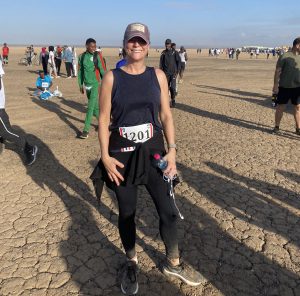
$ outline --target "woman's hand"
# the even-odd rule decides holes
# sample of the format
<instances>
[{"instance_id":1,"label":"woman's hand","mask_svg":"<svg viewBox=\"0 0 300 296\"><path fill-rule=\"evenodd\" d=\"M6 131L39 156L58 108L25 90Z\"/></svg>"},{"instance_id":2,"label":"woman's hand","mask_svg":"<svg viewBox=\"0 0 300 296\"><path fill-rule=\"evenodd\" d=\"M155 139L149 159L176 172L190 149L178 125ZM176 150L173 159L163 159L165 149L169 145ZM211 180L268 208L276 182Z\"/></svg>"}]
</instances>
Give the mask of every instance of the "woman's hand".
<instances>
[{"instance_id":1,"label":"woman's hand","mask_svg":"<svg viewBox=\"0 0 300 296\"><path fill-rule=\"evenodd\" d=\"M176 162L176 150L173 148L171 148L167 154L163 157L168 163L168 165L166 169L165 169L163 173L167 176L172 179L177 173Z\"/></svg>"},{"instance_id":2,"label":"woman's hand","mask_svg":"<svg viewBox=\"0 0 300 296\"><path fill-rule=\"evenodd\" d=\"M117 167L124 168L124 165L116 159L108 156L109 157L102 158L102 161L105 167L109 177L111 181L116 183L117 187L118 186L120 185L120 181L124 181L124 179L123 177L117 169Z\"/></svg>"}]
</instances>

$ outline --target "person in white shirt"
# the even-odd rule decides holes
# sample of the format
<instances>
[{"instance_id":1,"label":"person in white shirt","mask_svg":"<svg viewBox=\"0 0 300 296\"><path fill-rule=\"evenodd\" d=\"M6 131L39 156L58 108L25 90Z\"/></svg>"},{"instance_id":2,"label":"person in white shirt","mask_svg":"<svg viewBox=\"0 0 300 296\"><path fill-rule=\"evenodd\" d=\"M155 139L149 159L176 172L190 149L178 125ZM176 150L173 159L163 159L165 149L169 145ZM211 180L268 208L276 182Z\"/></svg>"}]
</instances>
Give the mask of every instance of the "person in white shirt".
<instances>
[{"instance_id":1,"label":"person in white shirt","mask_svg":"<svg viewBox=\"0 0 300 296\"><path fill-rule=\"evenodd\" d=\"M49 56L48 61L50 68L50 69L49 73L52 78L52 73L54 73L54 77L56 78L60 77L57 75L56 64L55 66L55 61L54 46L49 46Z\"/></svg>"},{"instance_id":2,"label":"person in white shirt","mask_svg":"<svg viewBox=\"0 0 300 296\"><path fill-rule=\"evenodd\" d=\"M256 55L256 60L259 56L260 52L258 48L257 48L255 53Z\"/></svg>"},{"instance_id":3,"label":"person in white shirt","mask_svg":"<svg viewBox=\"0 0 300 296\"><path fill-rule=\"evenodd\" d=\"M78 63L77 59L77 55L75 47L73 45L72 49L72 53L73 57L72 61L73 67L73 77L77 77L77 63Z\"/></svg>"},{"instance_id":4,"label":"person in white shirt","mask_svg":"<svg viewBox=\"0 0 300 296\"><path fill-rule=\"evenodd\" d=\"M123 53L122 55L123 51L123 48L121 47L119 47L119 54L118 54L120 59L124 58L123 57Z\"/></svg>"},{"instance_id":5,"label":"person in white shirt","mask_svg":"<svg viewBox=\"0 0 300 296\"><path fill-rule=\"evenodd\" d=\"M16 144L24 153L26 158L26 164L29 165L33 164L35 162L38 149L37 146L33 146L28 143L25 137L22 136L12 129L9 119L9 117L5 109L5 93L3 81L4 71L2 66L2 62L0 62L0 153L3 153L4 145L5 141L11 142Z\"/></svg>"},{"instance_id":6,"label":"person in white shirt","mask_svg":"<svg viewBox=\"0 0 300 296\"><path fill-rule=\"evenodd\" d=\"M182 45L180 48L179 55L181 63L181 67L179 73L179 83L182 83L183 81L183 76L185 69L186 64L188 59L187 53L184 47Z\"/></svg>"}]
</instances>

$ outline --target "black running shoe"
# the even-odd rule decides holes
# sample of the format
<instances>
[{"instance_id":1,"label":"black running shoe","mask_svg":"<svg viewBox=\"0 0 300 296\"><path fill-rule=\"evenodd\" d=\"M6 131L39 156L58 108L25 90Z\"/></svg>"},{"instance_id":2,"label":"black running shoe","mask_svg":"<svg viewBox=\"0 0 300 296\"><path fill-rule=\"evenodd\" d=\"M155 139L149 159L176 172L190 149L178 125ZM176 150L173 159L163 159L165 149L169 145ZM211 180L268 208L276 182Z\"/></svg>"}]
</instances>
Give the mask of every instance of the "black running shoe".
<instances>
[{"instance_id":1,"label":"black running shoe","mask_svg":"<svg viewBox=\"0 0 300 296\"><path fill-rule=\"evenodd\" d=\"M35 144L35 146L31 146L31 147L25 150L26 161L26 165L31 165L36 161L37 151L38 153L38 148Z\"/></svg>"},{"instance_id":2,"label":"black running shoe","mask_svg":"<svg viewBox=\"0 0 300 296\"><path fill-rule=\"evenodd\" d=\"M295 131L296 135L299 135L300 137L300 128L296 128L296 133Z\"/></svg>"},{"instance_id":3,"label":"black running shoe","mask_svg":"<svg viewBox=\"0 0 300 296\"><path fill-rule=\"evenodd\" d=\"M175 99L172 99L170 105L171 108L175 108L176 106L176 104Z\"/></svg>"},{"instance_id":4,"label":"black running shoe","mask_svg":"<svg viewBox=\"0 0 300 296\"><path fill-rule=\"evenodd\" d=\"M204 276L202 276L199 272L195 270L191 267L183 263L177 266L173 266L169 263L167 261L162 268L162 273L168 277L176 277L178 278L185 283L191 286L197 286L201 284L205 284L207 281Z\"/></svg>"},{"instance_id":5,"label":"black running shoe","mask_svg":"<svg viewBox=\"0 0 300 296\"><path fill-rule=\"evenodd\" d=\"M135 261L130 261L128 260L125 264L123 268L121 280L121 290L123 294L128 295L133 295L137 294L138 290L137 273L138 269L137 264Z\"/></svg>"},{"instance_id":6,"label":"black running shoe","mask_svg":"<svg viewBox=\"0 0 300 296\"><path fill-rule=\"evenodd\" d=\"M279 127L274 127L272 131L273 134L279 134L280 130L279 131Z\"/></svg>"},{"instance_id":7,"label":"black running shoe","mask_svg":"<svg viewBox=\"0 0 300 296\"><path fill-rule=\"evenodd\" d=\"M89 135L89 132L85 131L83 131L79 136L79 138L83 139L87 139Z\"/></svg>"}]
</instances>

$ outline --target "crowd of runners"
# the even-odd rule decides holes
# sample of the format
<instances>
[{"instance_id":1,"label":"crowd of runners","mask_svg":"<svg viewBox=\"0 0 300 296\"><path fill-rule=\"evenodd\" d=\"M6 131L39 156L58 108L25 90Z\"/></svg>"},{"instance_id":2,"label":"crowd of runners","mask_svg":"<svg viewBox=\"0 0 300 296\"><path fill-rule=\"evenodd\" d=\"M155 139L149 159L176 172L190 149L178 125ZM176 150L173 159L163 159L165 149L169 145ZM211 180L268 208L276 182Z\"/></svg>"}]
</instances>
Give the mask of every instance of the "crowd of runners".
<instances>
[{"instance_id":1,"label":"crowd of runners","mask_svg":"<svg viewBox=\"0 0 300 296\"><path fill-rule=\"evenodd\" d=\"M276 57L278 58L286 52L292 50L292 48L291 47L283 48L285 47L277 48L261 48L257 47L243 48L235 48L231 47L233 48L209 48L208 51L208 55L211 57L218 57L224 55L229 59L235 59L233 58L239 59L239 56L242 52L248 54L250 59L254 58L258 59L260 55L264 56L267 60L271 55L274 59Z\"/></svg>"},{"instance_id":2,"label":"crowd of runners","mask_svg":"<svg viewBox=\"0 0 300 296\"><path fill-rule=\"evenodd\" d=\"M155 204L159 217L160 224L159 231L165 246L166 256L161 268L162 272L168 277L176 277L187 284L195 286L203 284L206 280L200 273L184 263L184 258L180 258L178 246L177 221L183 218L175 202L173 186L178 182L176 163L176 139L171 108L176 106L177 84L182 82L185 68L188 58L187 52L182 45L178 51L170 38L165 39L165 49L160 53L159 68L145 66L145 60L148 55L150 40L150 33L148 27L141 23L133 23L128 25L124 33L123 45L119 50L119 61L115 69L108 71L101 49L97 48L96 39L90 38L85 41L86 50L77 58L75 47L57 46L42 47L39 57L42 68L35 86L41 91L52 86L52 78L60 78L61 62L65 63L67 78L76 77L80 93L86 94L88 104L84 127L78 138L87 140L93 116L97 119L99 124L98 133L101 153L101 157L91 176L97 196L100 197L104 183L115 192L119 207L119 218L118 227L126 258L121 278L121 291L128 296L138 292L138 259L135 247L136 239L135 215L137 202L138 186L144 184ZM272 92L276 105L274 134L280 133L280 123L285 106L290 100L294 106L294 115L296 126L296 134L300 136L300 38L296 38L290 51L281 54L277 63ZM26 138L12 129L5 107L4 74L3 66L8 65L9 48L5 43L2 50L2 60L0 64L0 150L6 141L16 143L24 155L26 164L31 165L35 162L38 151L38 147L28 142ZM232 48L226 49L210 49L209 54L214 56L225 54L232 59L242 51ZM33 45L26 48L26 57L30 66L35 53ZM164 139L168 145L165 149Z\"/></svg>"}]
</instances>

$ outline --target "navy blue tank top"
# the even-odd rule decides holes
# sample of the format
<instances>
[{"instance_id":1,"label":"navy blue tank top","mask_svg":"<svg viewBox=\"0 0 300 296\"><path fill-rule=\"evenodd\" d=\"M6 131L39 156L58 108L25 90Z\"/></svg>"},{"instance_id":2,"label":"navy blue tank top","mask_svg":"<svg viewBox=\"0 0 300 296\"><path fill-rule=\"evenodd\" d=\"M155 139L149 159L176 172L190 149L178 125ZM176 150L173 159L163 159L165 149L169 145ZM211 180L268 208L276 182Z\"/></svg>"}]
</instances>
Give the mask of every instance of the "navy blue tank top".
<instances>
[{"instance_id":1,"label":"navy blue tank top","mask_svg":"<svg viewBox=\"0 0 300 296\"><path fill-rule=\"evenodd\" d=\"M161 105L161 92L159 83L155 71L154 67L146 67L146 69L142 74L134 75L127 73L121 69L114 69L113 72L114 79L112 91L112 102L111 115L112 119L111 123L110 130L114 130L120 127L127 126L133 126L148 123L152 123L155 130L161 130L162 127L158 117Z\"/></svg>"}]
</instances>

